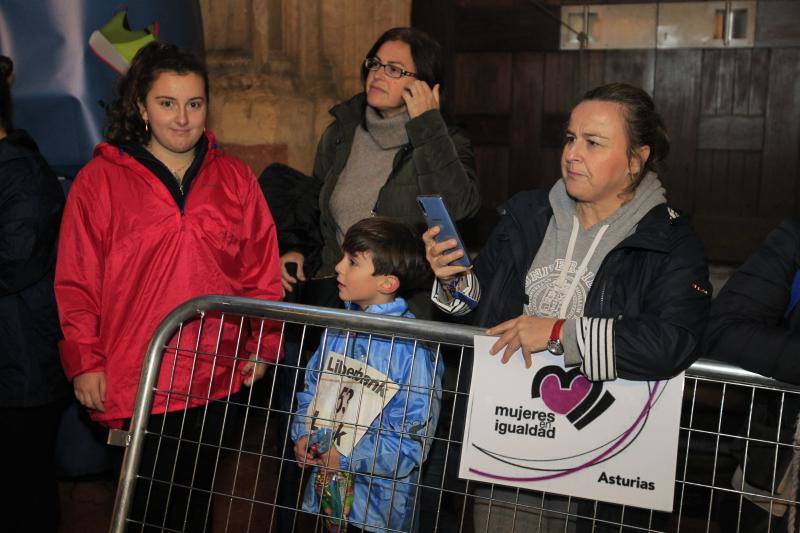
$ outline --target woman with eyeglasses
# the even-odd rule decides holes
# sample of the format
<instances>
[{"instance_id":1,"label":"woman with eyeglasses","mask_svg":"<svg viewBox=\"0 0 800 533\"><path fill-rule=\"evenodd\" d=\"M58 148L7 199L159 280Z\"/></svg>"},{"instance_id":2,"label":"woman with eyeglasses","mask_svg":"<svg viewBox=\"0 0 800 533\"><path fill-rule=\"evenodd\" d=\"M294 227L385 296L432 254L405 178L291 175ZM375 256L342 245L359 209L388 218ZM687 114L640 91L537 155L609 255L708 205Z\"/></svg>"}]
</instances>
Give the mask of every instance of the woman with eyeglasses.
<instances>
[{"instance_id":1,"label":"woman with eyeglasses","mask_svg":"<svg viewBox=\"0 0 800 533\"><path fill-rule=\"evenodd\" d=\"M471 143L462 133L446 124L440 111L440 96L442 73L440 45L425 33L413 28L393 28L381 35L368 52L361 69L365 91L333 107L330 112L334 120L324 133L319 143L313 173L320 183L319 203L320 211L319 226L323 242L322 251L310 249L298 249L286 252L281 257L284 288L291 293L298 280L304 281L307 275L325 276L333 274L335 265L341 257L340 245L347 230L353 223L372 214L389 216L416 228L424 223L415 198L421 194L442 194L454 220L462 220L476 213L480 202ZM286 263L297 263L297 276L287 271ZM418 315L430 306L413 310ZM302 237L291 242L304 242Z\"/></svg>"}]
</instances>

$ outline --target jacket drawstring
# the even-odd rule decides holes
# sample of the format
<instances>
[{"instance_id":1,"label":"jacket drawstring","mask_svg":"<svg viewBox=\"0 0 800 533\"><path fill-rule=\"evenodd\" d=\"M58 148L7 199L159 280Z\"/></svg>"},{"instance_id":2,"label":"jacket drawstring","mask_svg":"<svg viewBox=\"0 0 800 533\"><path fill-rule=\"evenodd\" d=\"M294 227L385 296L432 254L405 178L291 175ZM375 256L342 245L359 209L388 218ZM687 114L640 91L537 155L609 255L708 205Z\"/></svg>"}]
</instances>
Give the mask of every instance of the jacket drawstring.
<instances>
[{"instance_id":1,"label":"jacket drawstring","mask_svg":"<svg viewBox=\"0 0 800 533\"><path fill-rule=\"evenodd\" d=\"M567 318L567 311L581 279L588 267L590 261L609 226L607 223L601 227L592 242L586 254L578 267L567 291L562 300L558 318ZM557 282L557 287L563 290L569 267L571 263L579 228L579 221L577 216L573 215L573 226L563 267Z\"/></svg>"}]
</instances>

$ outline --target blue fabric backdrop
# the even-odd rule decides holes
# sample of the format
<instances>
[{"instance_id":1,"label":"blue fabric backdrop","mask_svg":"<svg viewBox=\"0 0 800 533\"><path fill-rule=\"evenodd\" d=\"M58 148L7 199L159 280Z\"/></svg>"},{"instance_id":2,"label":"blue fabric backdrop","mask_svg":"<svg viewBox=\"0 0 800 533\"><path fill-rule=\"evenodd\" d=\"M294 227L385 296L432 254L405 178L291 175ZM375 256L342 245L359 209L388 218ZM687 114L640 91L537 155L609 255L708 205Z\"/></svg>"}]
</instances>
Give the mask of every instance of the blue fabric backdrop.
<instances>
[{"instance_id":1,"label":"blue fabric backdrop","mask_svg":"<svg viewBox=\"0 0 800 533\"><path fill-rule=\"evenodd\" d=\"M104 0L1 0L0 5L0 54L10 56L15 64L16 82L12 88L15 126L27 130L38 143L45 157L56 170L70 177L91 158L93 147L100 141L104 117L103 106L113 99L113 86L119 75L91 52L88 42L91 33L104 25L117 12L126 8L125 4ZM157 21L159 38L200 54L203 50L202 23L198 0L138 0L127 5L129 25L132 30L140 30Z\"/></svg>"}]
</instances>

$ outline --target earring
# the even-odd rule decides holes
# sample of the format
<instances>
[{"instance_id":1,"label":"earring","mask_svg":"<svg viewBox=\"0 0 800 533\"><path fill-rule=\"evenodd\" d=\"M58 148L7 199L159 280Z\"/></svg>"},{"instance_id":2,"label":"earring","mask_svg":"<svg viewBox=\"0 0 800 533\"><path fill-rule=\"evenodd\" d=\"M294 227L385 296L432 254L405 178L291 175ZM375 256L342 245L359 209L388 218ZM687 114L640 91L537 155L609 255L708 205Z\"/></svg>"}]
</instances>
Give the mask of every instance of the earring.
<instances>
[{"instance_id":1,"label":"earring","mask_svg":"<svg viewBox=\"0 0 800 533\"><path fill-rule=\"evenodd\" d=\"M145 122L145 132L148 133L149 133L149 124L146 120Z\"/></svg>"}]
</instances>

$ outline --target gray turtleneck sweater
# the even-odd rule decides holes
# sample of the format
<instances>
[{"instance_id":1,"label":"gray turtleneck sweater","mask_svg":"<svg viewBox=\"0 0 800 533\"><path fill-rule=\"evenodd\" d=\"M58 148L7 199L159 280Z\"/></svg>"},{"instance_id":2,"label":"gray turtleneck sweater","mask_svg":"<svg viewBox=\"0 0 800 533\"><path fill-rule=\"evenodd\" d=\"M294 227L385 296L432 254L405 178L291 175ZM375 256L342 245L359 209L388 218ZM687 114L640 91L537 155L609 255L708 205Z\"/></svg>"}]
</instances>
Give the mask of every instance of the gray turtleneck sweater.
<instances>
[{"instance_id":1,"label":"gray turtleneck sweater","mask_svg":"<svg viewBox=\"0 0 800 533\"><path fill-rule=\"evenodd\" d=\"M362 125L356 129L349 157L332 193L330 201L331 212L337 226L336 236L339 244L343 242L344 236L349 227L364 218L371 216L380 191L391 173L395 156L399 148L409 142L405 126L410 116L405 112L390 118L383 118L372 108L367 106L365 118L366 130Z\"/></svg>"}]
</instances>

